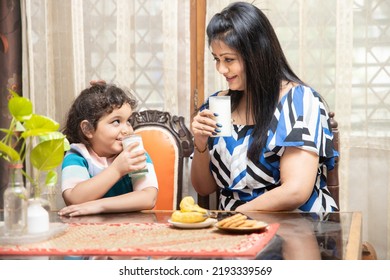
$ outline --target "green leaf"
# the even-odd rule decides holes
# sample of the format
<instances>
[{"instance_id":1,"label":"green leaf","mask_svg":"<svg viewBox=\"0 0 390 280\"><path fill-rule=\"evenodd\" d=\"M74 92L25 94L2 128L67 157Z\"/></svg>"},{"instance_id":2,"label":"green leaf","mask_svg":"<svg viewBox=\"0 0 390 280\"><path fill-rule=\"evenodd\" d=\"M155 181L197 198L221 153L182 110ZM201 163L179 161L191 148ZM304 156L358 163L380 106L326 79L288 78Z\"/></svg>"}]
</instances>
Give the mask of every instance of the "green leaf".
<instances>
[{"instance_id":1,"label":"green leaf","mask_svg":"<svg viewBox=\"0 0 390 280\"><path fill-rule=\"evenodd\" d=\"M37 169L43 171L47 171L51 170L55 168L62 162L64 155L64 138L60 139L49 140L42 142L35 146L31 152L30 157L31 164Z\"/></svg>"},{"instance_id":2,"label":"green leaf","mask_svg":"<svg viewBox=\"0 0 390 280\"><path fill-rule=\"evenodd\" d=\"M2 142L0 142L0 150L1 154L5 153L9 158L10 156L11 161L18 161L20 160L20 156L16 150L11 147L7 145Z\"/></svg>"},{"instance_id":3,"label":"green leaf","mask_svg":"<svg viewBox=\"0 0 390 280\"><path fill-rule=\"evenodd\" d=\"M43 135L39 136L39 142L41 142L54 139L63 139L64 141L64 151L68 151L70 148L70 144L67 138L64 137L66 136L62 133L58 131L54 132L53 132Z\"/></svg>"},{"instance_id":4,"label":"green leaf","mask_svg":"<svg viewBox=\"0 0 390 280\"><path fill-rule=\"evenodd\" d=\"M47 174L46 176L45 183L46 186L54 186L57 182L58 178L57 176L57 172L53 170L50 170Z\"/></svg>"},{"instance_id":5,"label":"green leaf","mask_svg":"<svg viewBox=\"0 0 390 280\"><path fill-rule=\"evenodd\" d=\"M66 151L70 150L70 144L68 139L66 137L64 140L64 150Z\"/></svg>"},{"instance_id":6,"label":"green leaf","mask_svg":"<svg viewBox=\"0 0 390 280\"><path fill-rule=\"evenodd\" d=\"M48 133L49 132L54 132L58 130L60 126L59 123L58 123L50 118L40 115L33 114L30 119L25 122L24 125L26 131L22 133L22 137L24 138L36 136L41 136Z\"/></svg>"},{"instance_id":7,"label":"green leaf","mask_svg":"<svg viewBox=\"0 0 390 280\"><path fill-rule=\"evenodd\" d=\"M21 122L27 121L31 116L33 111L33 107L32 102L28 99L23 97L17 96L14 95L9 101L8 103L8 107L9 111L14 118Z\"/></svg>"},{"instance_id":8,"label":"green leaf","mask_svg":"<svg viewBox=\"0 0 390 280\"><path fill-rule=\"evenodd\" d=\"M64 139L65 137L65 135L58 131L53 131L55 132L52 132L42 135L39 136L39 142L42 142L50 140L59 139Z\"/></svg>"}]
</instances>

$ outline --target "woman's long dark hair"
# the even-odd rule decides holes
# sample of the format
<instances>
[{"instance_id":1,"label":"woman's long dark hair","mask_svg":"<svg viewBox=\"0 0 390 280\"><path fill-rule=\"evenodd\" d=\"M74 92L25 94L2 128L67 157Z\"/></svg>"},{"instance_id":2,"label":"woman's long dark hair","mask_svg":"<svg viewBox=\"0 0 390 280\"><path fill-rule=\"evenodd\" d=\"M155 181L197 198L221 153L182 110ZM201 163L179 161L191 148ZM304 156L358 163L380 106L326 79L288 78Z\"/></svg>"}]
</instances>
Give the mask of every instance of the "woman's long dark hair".
<instances>
[{"instance_id":1,"label":"woman's long dark hair","mask_svg":"<svg viewBox=\"0 0 390 280\"><path fill-rule=\"evenodd\" d=\"M262 11L253 5L245 2L236 2L231 4L221 11L213 16L207 27L208 44L210 46L213 41L220 40L240 54L243 60L246 77L246 84L247 112L252 112L255 125L252 133L253 141L248 151L248 157L253 161L257 161L262 149L266 142L268 129L278 102L281 84L283 80L291 82L303 83L291 69L286 59L274 30L268 19ZM233 110L237 107L239 102L243 95L231 93Z\"/></svg>"}]
</instances>

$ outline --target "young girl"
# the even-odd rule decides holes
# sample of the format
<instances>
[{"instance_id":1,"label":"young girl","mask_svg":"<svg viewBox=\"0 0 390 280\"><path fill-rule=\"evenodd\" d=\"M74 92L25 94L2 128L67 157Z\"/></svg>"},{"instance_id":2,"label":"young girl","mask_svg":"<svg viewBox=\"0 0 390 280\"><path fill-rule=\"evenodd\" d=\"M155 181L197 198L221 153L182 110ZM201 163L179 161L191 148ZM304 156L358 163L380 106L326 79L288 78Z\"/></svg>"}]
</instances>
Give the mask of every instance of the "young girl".
<instances>
[{"instance_id":1,"label":"young girl","mask_svg":"<svg viewBox=\"0 0 390 280\"><path fill-rule=\"evenodd\" d=\"M134 132L129 119L137 103L132 95L114 85L98 82L91 82L91 87L84 90L75 100L69 111L65 127L63 131L72 146L66 154L62 166L62 195L67 206L59 211L59 215L75 216L109 212L117 212L136 211L153 208L157 197L158 187L157 179L151 159L145 151L136 151L137 143L130 144L125 150L122 146L122 139ZM147 165L148 171L147 175L131 178L127 175L130 172L145 168Z\"/></svg>"}]
</instances>

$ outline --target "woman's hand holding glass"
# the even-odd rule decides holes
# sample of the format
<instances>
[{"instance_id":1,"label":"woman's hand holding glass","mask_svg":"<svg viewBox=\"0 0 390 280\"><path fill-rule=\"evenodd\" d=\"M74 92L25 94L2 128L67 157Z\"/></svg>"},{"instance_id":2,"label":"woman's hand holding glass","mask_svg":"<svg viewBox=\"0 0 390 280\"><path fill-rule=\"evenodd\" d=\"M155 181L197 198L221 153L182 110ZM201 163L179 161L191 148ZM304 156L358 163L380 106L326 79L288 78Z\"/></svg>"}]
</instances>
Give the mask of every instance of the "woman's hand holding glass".
<instances>
[{"instance_id":1,"label":"woman's hand holding glass","mask_svg":"<svg viewBox=\"0 0 390 280\"><path fill-rule=\"evenodd\" d=\"M219 130L217 123L214 118L215 116L213 112L207 109L206 109L202 111L199 111L195 117L193 119L192 126L192 130L194 137L194 141L197 147L201 149L207 145L208 136L209 137L215 135Z\"/></svg>"}]
</instances>

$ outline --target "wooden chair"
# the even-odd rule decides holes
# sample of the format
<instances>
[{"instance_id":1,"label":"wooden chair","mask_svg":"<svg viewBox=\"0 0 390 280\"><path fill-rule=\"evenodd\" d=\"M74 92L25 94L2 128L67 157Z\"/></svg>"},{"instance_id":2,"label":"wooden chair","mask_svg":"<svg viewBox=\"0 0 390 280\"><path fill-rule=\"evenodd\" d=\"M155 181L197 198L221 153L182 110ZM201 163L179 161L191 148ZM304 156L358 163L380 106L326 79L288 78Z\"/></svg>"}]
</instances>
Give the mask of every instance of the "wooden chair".
<instances>
[{"instance_id":1,"label":"wooden chair","mask_svg":"<svg viewBox=\"0 0 390 280\"><path fill-rule=\"evenodd\" d=\"M179 209L179 204L182 197L183 173L183 166L184 158L190 156L193 152L193 138L191 133L186 126L184 121L184 117L178 116L172 116L169 112L165 112L156 110L146 110L139 112L134 112L131 117L130 121L135 133L142 136L144 147L152 159L156 171L159 187L159 191L156 205L154 209L159 210L166 210Z\"/></svg>"}]
</instances>

